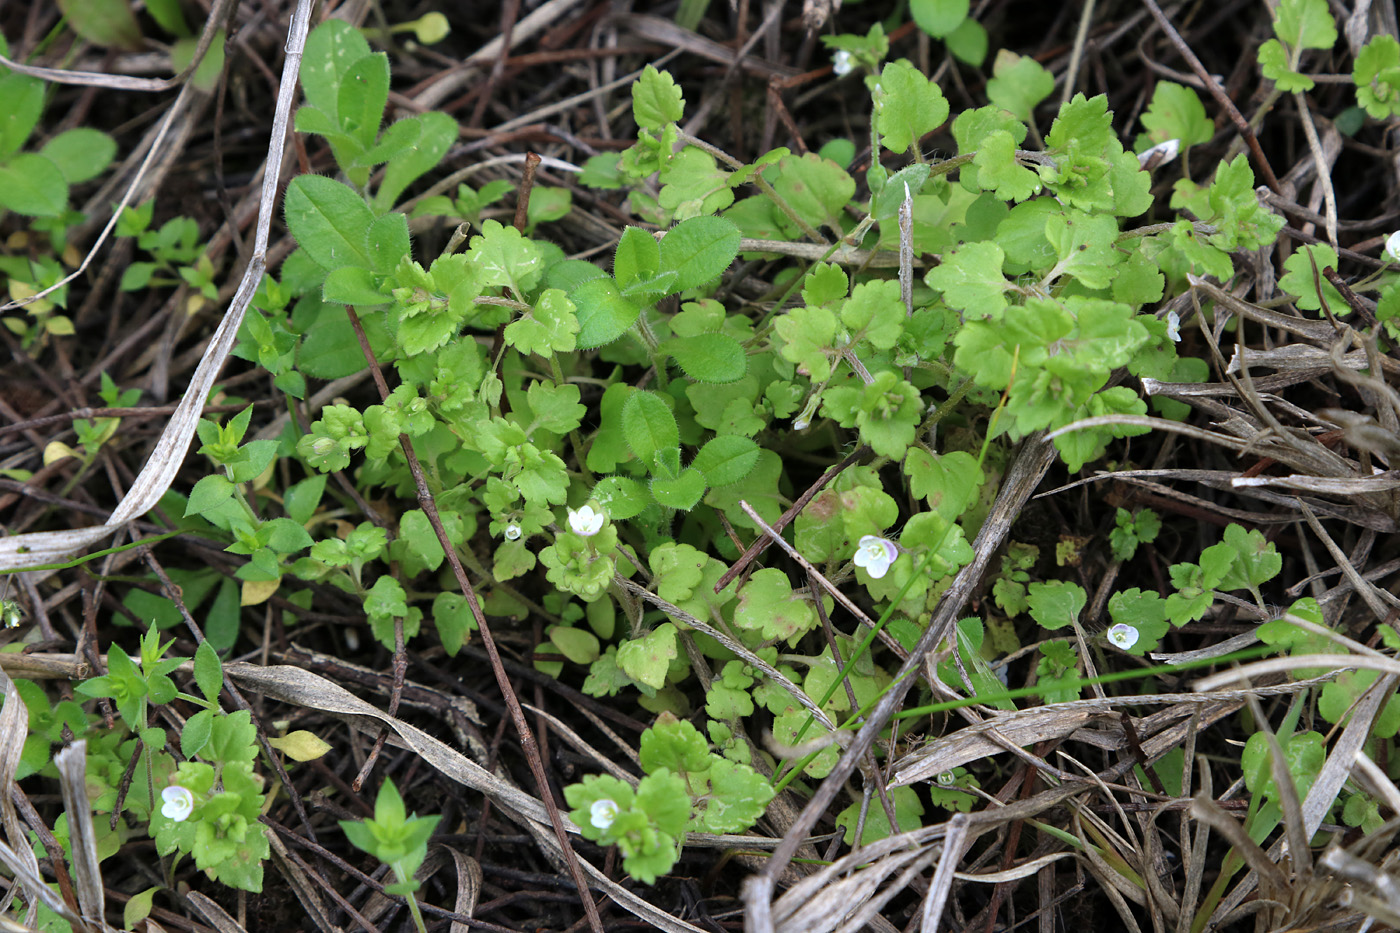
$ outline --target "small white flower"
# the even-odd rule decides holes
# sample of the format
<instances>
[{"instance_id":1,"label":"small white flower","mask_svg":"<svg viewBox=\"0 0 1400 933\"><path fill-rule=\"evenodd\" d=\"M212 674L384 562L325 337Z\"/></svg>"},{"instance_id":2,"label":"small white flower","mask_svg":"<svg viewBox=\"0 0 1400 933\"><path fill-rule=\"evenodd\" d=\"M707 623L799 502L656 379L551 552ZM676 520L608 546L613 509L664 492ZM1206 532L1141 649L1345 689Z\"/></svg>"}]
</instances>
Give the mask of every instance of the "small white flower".
<instances>
[{"instance_id":1,"label":"small white flower","mask_svg":"<svg viewBox=\"0 0 1400 933\"><path fill-rule=\"evenodd\" d=\"M595 510L588 504L577 510L568 509L568 520L570 528L574 533L584 537L589 537L598 533L604 524L605 516L600 512Z\"/></svg>"},{"instance_id":2,"label":"small white flower","mask_svg":"<svg viewBox=\"0 0 1400 933\"><path fill-rule=\"evenodd\" d=\"M194 805L194 798L191 791L181 786L175 785L165 787L162 791L162 798L164 802L161 808L162 815L171 820L178 822L182 822L188 818L192 812Z\"/></svg>"},{"instance_id":3,"label":"small white flower","mask_svg":"<svg viewBox=\"0 0 1400 933\"><path fill-rule=\"evenodd\" d=\"M1167 332L1167 336L1174 342L1180 342L1181 338L1180 331L1180 317L1176 311L1169 311L1166 318Z\"/></svg>"},{"instance_id":4,"label":"small white flower","mask_svg":"<svg viewBox=\"0 0 1400 933\"><path fill-rule=\"evenodd\" d=\"M954 784L957 779L952 770L939 773L937 777L937 782L941 785L946 786L950 786Z\"/></svg>"},{"instance_id":5,"label":"small white flower","mask_svg":"<svg viewBox=\"0 0 1400 933\"><path fill-rule=\"evenodd\" d=\"M518 540L522 535L522 529L518 523L512 522L507 525L503 535L507 540L512 541Z\"/></svg>"},{"instance_id":6,"label":"small white flower","mask_svg":"<svg viewBox=\"0 0 1400 933\"><path fill-rule=\"evenodd\" d=\"M1115 645L1125 651L1131 649L1137 642L1139 638L1139 631L1134 627L1123 623L1119 623L1112 626L1107 633L1108 639Z\"/></svg>"},{"instance_id":7,"label":"small white flower","mask_svg":"<svg viewBox=\"0 0 1400 933\"><path fill-rule=\"evenodd\" d=\"M613 800L605 798L595 801L590 808L590 822L595 828L606 829L612 825L619 811L618 805Z\"/></svg>"},{"instance_id":8,"label":"small white flower","mask_svg":"<svg viewBox=\"0 0 1400 933\"><path fill-rule=\"evenodd\" d=\"M1396 231L1390 235L1387 239L1384 252L1387 261L1400 263L1400 231Z\"/></svg>"},{"instance_id":9,"label":"small white flower","mask_svg":"<svg viewBox=\"0 0 1400 933\"><path fill-rule=\"evenodd\" d=\"M850 53L845 50L837 50L833 56L833 73L838 76L843 76L851 72L854 67L854 61Z\"/></svg>"},{"instance_id":10,"label":"small white flower","mask_svg":"<svg viewBox=\"0 0 1400 933\"><path fill-rule=\"evenodd\" d=\"M855 566L864 568L874 580L882 578L898 556L898 550L894 542L872 535L866 535L861 538L853 559Z\"/></svg>"},{"instance_id":11,"label":"small white flower","mask_svg":"<svg viewBox=\"0 0 1400 933\"><path fill-rule=\"evenodd\" d=\"M810 422L802 419L794 420L792 426L795 431L802 431L810 426Z\"/></svg>"}]
</instances>

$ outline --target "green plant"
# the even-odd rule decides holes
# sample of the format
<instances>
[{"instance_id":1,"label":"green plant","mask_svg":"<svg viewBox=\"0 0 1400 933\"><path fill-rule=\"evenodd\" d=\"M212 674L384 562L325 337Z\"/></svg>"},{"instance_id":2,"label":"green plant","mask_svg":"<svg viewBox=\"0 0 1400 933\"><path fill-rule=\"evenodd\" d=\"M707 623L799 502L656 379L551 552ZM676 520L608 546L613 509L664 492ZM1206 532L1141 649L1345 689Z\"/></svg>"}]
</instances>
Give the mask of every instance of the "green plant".
<instances>
[{"instance_id":1,"label":"green plant","mask_svg":"<svg viewBox=\"0 0 1400 933\"><path fill-rule=\"evenodd\" d=\"M711 752L707 741L692 724L665 713L640 738L640 762L645 775L635 786L609 775L593 775L565 788L565 799L572 808L570 815L585 837L607 845L617 845L622 853L624 869L633 877L649 884L670 870L679 857L685 832L729 833L747 830L761 815L774 794L771 785L751 768Z\"/></svg>"},{"instance_id":2,"label":"green plant","mask_svg":"<svg viewBox=\"0 0 1400 933\"><path fill-rule=\"evenodd\" d=\"M342 820L340 826L352 844L387 864L397 880L384 888L387 892L405 897L419 933L425 933L425 925L415 895L418 885L414 874L426 857L428 841L440 820L439 816L423 817L406 814L404 803L392 780L386 778L376 799L374 818L360 821Z\"/></svg>"},{"instance_id":3,"label":"green plant","mask_svg":"<svg viewBox=\"0 0 1400 933\"><path fill-rule=\"evenodd\" d=\"M136 826L146 825L161 856L177 853L193 857L197 869L228 885L250 891L261 891L264 859L270 854L264 826L258 821L265 798L262 778L253 771L257 754L256 731L246 710L226 715L218 706L224 678L218 656L208 642L202 643L194 658L194 678L202 697L180 692L169 674L186 659L164 657L168 646L153 626L141 637L139 657L133 659L114 643L107 654L108 673L80 683L75 690L84 697L109 699L118 711L122 728L106 731L71 700L51 709L41 690L30 684L21 690L29 711L31 735L24 748L25 773L48 770L50 747L64 732L89 738L88 784L96 811L126 815L125 822L101 823L116 842ZM167 747L171 740L163 727L149 725L151 706L171 704L177 700L200 708L187 719L178 739L182 760L177 764Z\"/></svg>"},{"instance_id":4,"label":"green plant","mask_svg":"<svg viewBox=\"0 0 1400 933\"><path fill-rule=\"evenodd\" d=\"M799 463L853 443L869 449L869 461L846 468L804 506L791 531L796 548L836 584L854 584L889 638L912 645L954 573L974 557L969 543L996 493L1009 442L1101 414L1146 414L1148 405L1114 373L1159 380L1204 378L1198 361L1178 357L1180 319L1146 311L1196 276L1231 274L1231 253L1270 244L1283 222L1258 202L1251 165L1241 156L1194 180L1186 159L1165 220L1134 225L1154 206L1149 173L1120 140L1106 98L1077 95L1059 106L1043 135L1036 116L1054 81L1034 60L999 55L987 105L954 114L938 85L890 50L882 28L828 42L866 80L874 161L862 180L843 161L779 148L745 161L684 132L685 94L668 74L647 68L631 88L637 139L624 153L590 158L578 181L605 191L623 188L638 225L624 228L606 268L569 258L534 225L569 208L561 197L531 198L522 230L497 220L511 186L490 181L414 202L404 197L439 161L456 133L449 117L423 112L384 127L389 61L346 24L330 21L311 33L299 130L325 140L339 176L300 175L289 184L284 218L299 247L261 287L238 351L265 366L290 397L305 396L305 379L343 376L364 367L361 338L392 384L377 404L324 406L302 436L244 443L249 414L201 426L202 451L220 470L197 484L186 509L250 558L239 577L268 596L289 576L333 584L360 599L373 635L387 648L433 631L452 655L475 628L464 597L435 584L446 557L436 528L421 509L402 511L394 528L307 526L329 492L321 474L343 470L366 498L410 497L418 487L401 444L412 445L447 540L479 585L488 614L544 614L536 666L555 675L586 667L583 690L598 697L625 694L661 716L690 714L692 677L710 684L703 729L686 725L695 767L655 763L635 789L612 777L570 787L575 821L595 840L621 846L626 870L649 881L670 868L695 820L698 774L753 762L744 722L760 705L772 711L777 741L799 746L819 707L835 727L855 722L891 681L872 639L835 635L841 654L799 648L821 623L824 595L768 565L716 590L727 563L811 481ZM1173 568L1170 597L1128 590L1111 598L1105 643L1137 655L1154 649L1169 627L1202 617L1222 590L1247 589L1258 604L1278 555L1235 527L1221 545ZM1034 580L1035 548L1014 547L992 591L1000 609L1058 629L1078 624L1088 596L1076 583ZM1003 689L988 659L1010 630L966 618L939 675L982 696ZM1138 146L1203 144L1211 135L1195 92L1169 85L1153 96ZM736 258L777 258L787 252L813 260L779 275L767 303L733 309L714 289ZM1106 420L1054 439L1064 465L1076 471L1143 426ZM1075 697L1078 660L1068 639L1044 643L1035 662L1040 688L1051 698ZM276 458L296 456L310 476L289 487L278 519L248 503ZM405 211L473 226L436 255L415 255ZM1120 515L1110 541L1122 561L1158 533L1154 512ZM828 742L779 782L826 774L838 751ZM951 37L969 21L956 4L922 4L915 18L941 15ZM946 124L957 153L930 161L923 140ZM1303 266L1290 265L1282 283L1308 300ZM895 800L896 825L915 818L913 806ZM916 282L914 256L929 265Z\"/></svg>"}]
</instances>

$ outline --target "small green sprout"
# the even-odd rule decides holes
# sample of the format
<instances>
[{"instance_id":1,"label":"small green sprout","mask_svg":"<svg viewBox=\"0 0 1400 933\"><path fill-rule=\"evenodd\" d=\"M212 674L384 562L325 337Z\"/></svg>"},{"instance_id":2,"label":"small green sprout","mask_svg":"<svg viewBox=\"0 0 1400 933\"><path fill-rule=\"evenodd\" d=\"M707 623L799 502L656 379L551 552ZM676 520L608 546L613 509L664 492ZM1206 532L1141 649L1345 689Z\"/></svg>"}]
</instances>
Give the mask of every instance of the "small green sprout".
<instances>
[{"instance_id":1,"label":"small green sprout","mask_svg":"<svg viewBox=\"0 0 1400 933\"><path fill-rule=\"evenodd\" d=\"M428 841L440 820L440 816L421 817L406 814L404 803L392 780L386 778L377 797L374 818L362 821L341 820L340 825L350 842L358 848L376 857L389 866L398 882L385 886L386 893L404 895L419 932L424 933L425 925L414 893L419 886L413 875L426 858Z\"/></svg>"}]
</instances>

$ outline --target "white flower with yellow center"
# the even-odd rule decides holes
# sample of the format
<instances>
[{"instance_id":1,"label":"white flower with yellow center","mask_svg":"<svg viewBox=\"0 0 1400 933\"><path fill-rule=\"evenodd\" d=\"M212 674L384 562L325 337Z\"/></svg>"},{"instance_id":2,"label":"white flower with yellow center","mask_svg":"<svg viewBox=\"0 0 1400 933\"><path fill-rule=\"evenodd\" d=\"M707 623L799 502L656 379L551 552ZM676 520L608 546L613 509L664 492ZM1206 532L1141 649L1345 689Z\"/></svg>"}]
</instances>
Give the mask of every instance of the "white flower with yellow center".
<instances>
[{"instance_id":1,"label":"white flower with yellow center","mask_svg":"<svg viewBox=\"0 0 1400 933\"><path fill-rule=\"evenodd\" d=\"M1112 626L1107 633L1108 640L1121 649L1126 651L1131 649L1139 639L1139 632L1135 627L1123 623L1119 623Z\"/></svg>"},{"instance_id":2,"label":"white flower with yellow center","mask_svg":"<svg viewBox=\"0 0 1400 933\"><path fill-rule=\"evenodd\" d=\"M602 528L605 521L605 516L588 505L576 510L568 509L568 521L571 531L583 537L590 537L598 533Z\"/></svg>"},{"instance_id":3,"label":"white flower with yellow center","mask_svg":"<svg viewBox=\"0 0 1400 933\"><path fill-rule=\"evenodd\" d=\"M619 811L617 803L611 799L605 798L595 801L590 808L590 822L595 828L606 829L613 824Z\"/></svg>"},{"instance_id":4,"label":"white flower with yellow center","mask_svg":"<svg viewBox=\"0 0 1400 933\"><path fill-rule=\"evenodd\" d=\"M898 548L893 542L873 535L866 535L861 538L853 559L856 566L864 568L873 579L881 579L898 556Z\"/></svg>"}]
</instances>

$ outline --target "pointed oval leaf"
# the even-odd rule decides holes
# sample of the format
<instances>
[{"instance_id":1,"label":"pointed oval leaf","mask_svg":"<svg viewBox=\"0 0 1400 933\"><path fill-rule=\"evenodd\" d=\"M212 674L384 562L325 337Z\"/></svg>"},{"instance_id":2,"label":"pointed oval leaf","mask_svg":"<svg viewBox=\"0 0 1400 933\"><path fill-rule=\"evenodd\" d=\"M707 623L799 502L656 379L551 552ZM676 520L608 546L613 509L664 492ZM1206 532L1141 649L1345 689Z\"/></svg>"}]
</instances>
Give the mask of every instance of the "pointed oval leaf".
<instances>
[{"instance_id":1,"label":"pointed oval leaf","mask_svg":"<svg viewBox=\"0 0 1400 933\"><path fill-rule=\"evenodd\" d=\"M735 338L722 334L710 333L668 340L664 348L688 376L699 382L718 383L732 383L744 377L747 371L747 357L742 345Z\"/></svg>"},{"instance_id":2,"label":"pointed oval leaf","mask_svg":"<svg viewBox=\"0 0 1400 933\"><path fill-rule=\"evenodd\" d=\"M660 267L661 272L675 271L678 279L671 285L671 294L705 284L718 277L727 269L738 253L741 237L738 227L731 221L716 216L703 216L682 221L668 232L659 245Z\"/></svg>"},{"instance_id":3,"label":"pointed oval leaf","mask_svg":"<svg viewBox=\"0 0 1400 933\"><path fill-rule=\"evenodd\" d=\"M737 482L748 476L757 464L760 451L758 444L750 438L737 435L720 435L707 442L694 459L692 466L701 471L710 486L722 486Z\"/></svg>"},{"instance_id":4,"label":"pointed oval leaf","mask_svg":"<svg viewBox=\"0 0 1400 933\"><path fill-rule=\"evenodd\" d=\"M629 447L639 459L650 467L658 451L677 448L679 444L679 432L677 423L670 409L658 394L643 390L636 390L629 396L623 406L621 419L624 436Z\"/></svg>"},{"instance_id":5,"label":"pointed oval leaf","mask_svg":"<svg viewBox=\"0 0 1400 933\"><path fill-rule=\"evenodd\" d=\"M570 299L576 306L579 325L577 344L580 349L591 349L610 343L622 335L635 323L641 308L621 294L615 281L610 277L601 277L582 284L569 295Z\"/></svg>"},{"instance_id":6,"label":"pointed oval leaf","mask_svg":"<svg viewBox=\"0 0 1400 933\"><path fill-rule=\"evenodd\" d=\"M343 183L319 175L300 175L288 184L284 207L287 225L298 243L312 260L327 270L353 265L368 267L370 263L366 248L368 232L375 219L369 207L357 193Z\"/></svg>"}]
</instances>

